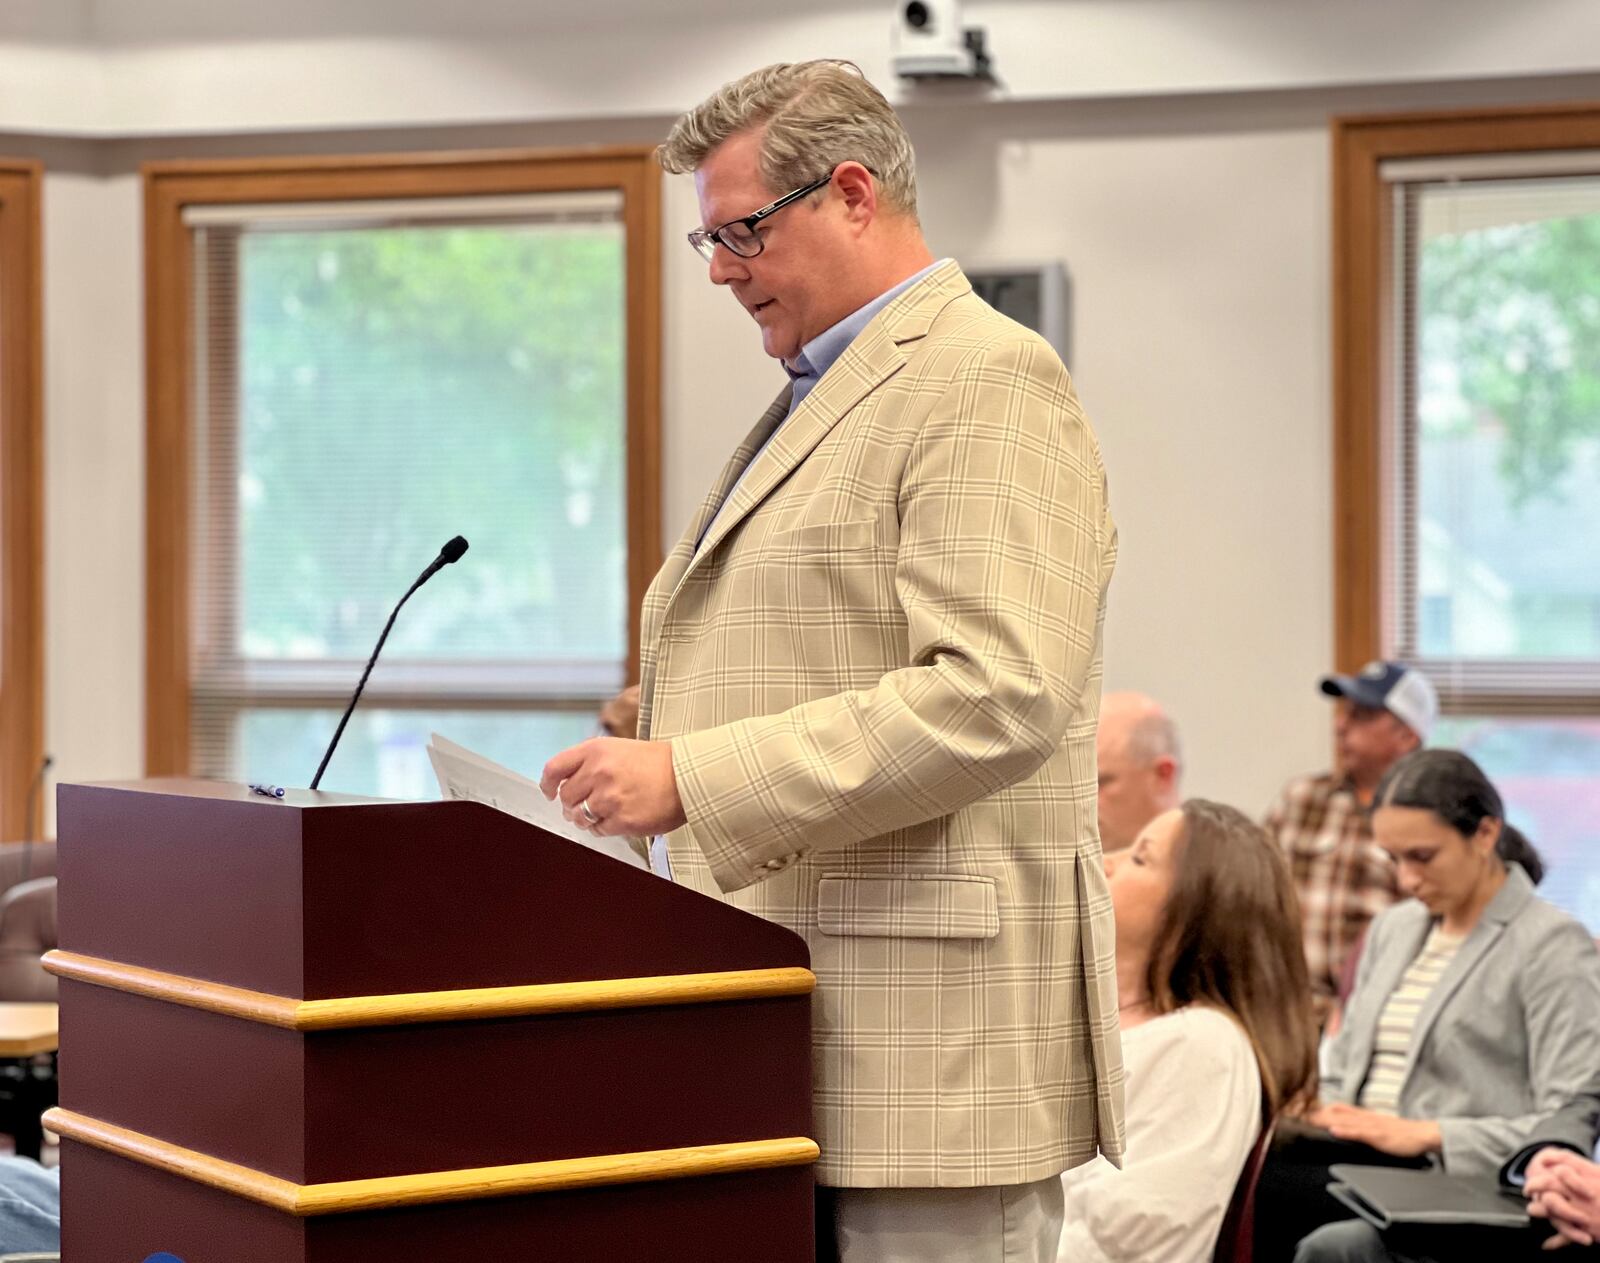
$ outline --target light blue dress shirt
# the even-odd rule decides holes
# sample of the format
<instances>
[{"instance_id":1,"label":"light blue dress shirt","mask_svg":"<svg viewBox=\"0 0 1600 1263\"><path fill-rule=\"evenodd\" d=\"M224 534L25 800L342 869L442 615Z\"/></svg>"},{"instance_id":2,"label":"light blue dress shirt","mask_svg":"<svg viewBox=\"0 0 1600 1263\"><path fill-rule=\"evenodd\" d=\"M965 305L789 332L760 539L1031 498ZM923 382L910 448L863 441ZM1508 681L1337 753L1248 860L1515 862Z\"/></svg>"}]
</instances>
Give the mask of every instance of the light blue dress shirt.
<instances>
[{"instance_id":1,"label":"light blue dress shirt","mask_svg":"<svg viewBox=\"0 0 1600 1263\"><path fill-rule=\"evenodd\" d=\"M794 389L787 416L792 416L806 396L863 330L874 316L898 296L925 278L949 260L942 258L870 301L806 343L792 365L785 362L784 367L793 381Z\"/></svg>"},{"instance_id":2,"label":"light blue dress shirt","mask_svg":"<svg viewBox=\"0 0 1600 1263\"><path fill-rule=\"evenodd\" d=\"M806 343L792 363L782 362L793 386L788 412L747 464L701 535L701 542L710 533L725 506L729 503L766 446L795 413L805 398L877 314L894 299L950 260L942 258L870 301ZM671 879L665 835L657 835L651 840L650 867L657 875Z\"/></svg>"}]
</instances>

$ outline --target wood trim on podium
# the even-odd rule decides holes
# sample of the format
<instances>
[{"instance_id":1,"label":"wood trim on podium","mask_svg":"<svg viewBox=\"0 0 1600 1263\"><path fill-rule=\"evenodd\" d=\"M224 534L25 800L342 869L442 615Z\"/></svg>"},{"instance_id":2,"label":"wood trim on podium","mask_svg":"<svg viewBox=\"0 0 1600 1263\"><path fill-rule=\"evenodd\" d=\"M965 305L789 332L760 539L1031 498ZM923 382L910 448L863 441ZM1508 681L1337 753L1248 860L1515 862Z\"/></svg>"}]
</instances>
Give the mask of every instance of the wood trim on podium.
<instances>
[{"instance_id":1,"label":"wood trim on podium","mask_svg":"<svg viewBox=\"0 0 1600 1263\"><path fill-rule=\"evenodd\" d=\"M299 1217L713 1175L811 1164L820 1156L817 1144L807 1137L760 1140L305 1185L301 1185L58 1107L45 1113L44 1124L58 1135Z\"/></svg>"},{"instance_id":2,"label":"wood trim on podium","mask_svg":"<svg viewBox=\"0 0 1600 1263\"><path fill-rule=\"evenodd\" d=\"M63 978L286 1029L312 1031L460 1020L474 1020L637 1007L672 1006L808 994L815 990L815 976L809 969L794 967L395 994L305 1000L279 996L54 949L41 958L46 971Z\"/></svg>"}]
</instances>

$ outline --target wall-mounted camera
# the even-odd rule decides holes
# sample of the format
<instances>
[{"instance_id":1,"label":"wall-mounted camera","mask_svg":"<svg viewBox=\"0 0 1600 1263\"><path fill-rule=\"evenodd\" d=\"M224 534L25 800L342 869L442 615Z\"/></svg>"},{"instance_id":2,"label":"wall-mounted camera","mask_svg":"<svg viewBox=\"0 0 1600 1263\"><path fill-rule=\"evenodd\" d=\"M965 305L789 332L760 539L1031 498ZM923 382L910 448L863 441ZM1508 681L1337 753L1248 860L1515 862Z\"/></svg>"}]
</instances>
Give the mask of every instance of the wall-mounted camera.
<instances>
[{"instance_id":1,"label":"wall-mounted camera","mask_svg":"<svg viewBox=\"0 0 1600 1263\"><path fill-rule=\"evenodd\" d=\"M963 28L959 0L903 0L897 5L892 50L892 65L896 75L913 80L946 79L973 80L993 80L993 75L982 28Z\"/></svg>"}]
</instances>

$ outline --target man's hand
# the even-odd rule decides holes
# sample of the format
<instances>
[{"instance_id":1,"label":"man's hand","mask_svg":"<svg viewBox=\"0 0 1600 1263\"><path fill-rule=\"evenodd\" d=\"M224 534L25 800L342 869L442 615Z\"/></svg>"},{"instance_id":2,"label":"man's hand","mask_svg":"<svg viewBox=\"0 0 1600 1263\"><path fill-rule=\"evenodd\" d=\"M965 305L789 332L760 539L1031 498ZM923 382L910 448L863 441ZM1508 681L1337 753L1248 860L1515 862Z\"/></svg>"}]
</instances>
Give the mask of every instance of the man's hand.
<instances>
[{"instance_id":1,"label":"man's hand","mask_svg":"<svg viewBox=\"0 0 1600 1263\"><path fill-rule=\"evenodd\" d=\"M1334 1103L1323 1107L1309 1116L1309 1121L1328 1130L1337 1138L1365 1143L1383 1152L1399 1157L1416 1157L1441 1149L1442 1140L1437 1123L1424 1120L1409 1120L1343 1103Z\"/></svg>"},{"instance_id":2,"label":"man's hand","mask_svg":"<svg viewBox=\"0 0 1600 1263\"><path fill-rule=\"evenodd\" d=\"M1600 1234L1600 1166L1576 1153L1557 1147L1547 1147L1534 1154L1526 1170L1524 1190L1529 1199L1529 1214L1549 1220L1557 1233L1545 1243L1545 1248L1554 1249L1568 1244L1591 1245Z\"/></svg>"},{"instance_id":3,"label":"man's hand","mask_svg":"<svg viewBox=\"0 0 1600 1263\"><path fill-rule=\"evenodd\" d=\"M566 818L597 836L651 836L677 829L686 819L676 785L670 746L668 742L595 737L560 753L546 763L539 786L547 799L560 801Z\"/></svg>"}]
</instances>

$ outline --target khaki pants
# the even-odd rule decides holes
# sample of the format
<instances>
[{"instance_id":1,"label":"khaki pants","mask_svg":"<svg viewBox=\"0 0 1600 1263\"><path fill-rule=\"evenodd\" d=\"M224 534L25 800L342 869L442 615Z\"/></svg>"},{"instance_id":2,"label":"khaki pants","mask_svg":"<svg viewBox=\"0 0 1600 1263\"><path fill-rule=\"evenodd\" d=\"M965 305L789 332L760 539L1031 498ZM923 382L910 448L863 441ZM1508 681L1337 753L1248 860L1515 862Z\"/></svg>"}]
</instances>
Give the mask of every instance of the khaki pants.
<instances>
[{"instance_id":1,"label":"khaki pants","mask_svg":"<svg viewBox=\"0 0 1600 1263\"><path fill-rule=\"evenodd\" d=\"M818 1189L818 1261L845 1263L1055 1263L1063 1213L1063 1193L1059 1175L1032 1184L974 1188L874 1189ZM831 1226L833 1241L826 1240Z\"/></svg>"}]
</instances>

